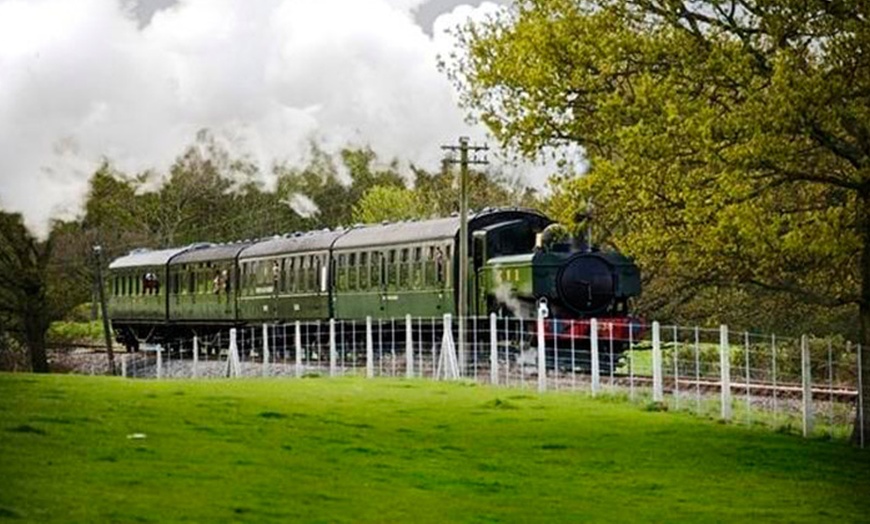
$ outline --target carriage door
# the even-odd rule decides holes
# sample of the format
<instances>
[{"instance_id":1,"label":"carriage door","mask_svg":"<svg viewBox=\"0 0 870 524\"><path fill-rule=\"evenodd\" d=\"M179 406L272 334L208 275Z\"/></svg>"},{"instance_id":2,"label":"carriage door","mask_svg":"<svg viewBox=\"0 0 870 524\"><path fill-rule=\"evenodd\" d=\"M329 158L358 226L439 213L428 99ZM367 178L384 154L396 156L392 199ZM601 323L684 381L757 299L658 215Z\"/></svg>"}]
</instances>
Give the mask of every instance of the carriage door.
<instances>
[{"instance_id":1,"label":"carriage door","mask_svg":"<svg viewBox=\"0 0 870 524\"><path fill-rule=\"evenodd\" d=\"M481 297L481 271L487 259L487 232L479 230L473 233L471 252L472 258L472 268L470 274L473 281L469 287L470 291L469 298L471 300L470 311L478 315L487 315L485 297Z\"/></svg>"},{"instance_id":2,"label":"carriage door","mask_svg":"<svg viewBox=\"0 0 870 524\"><path fill-rule=\"evenodd\" d=\"M379 269L380 267L379 276L379 285L380 307L383 316L386 316L386 310L388 298L388 291L387 258L386 252L382 252L379 258Z\"/></svg>"}]
</instances>

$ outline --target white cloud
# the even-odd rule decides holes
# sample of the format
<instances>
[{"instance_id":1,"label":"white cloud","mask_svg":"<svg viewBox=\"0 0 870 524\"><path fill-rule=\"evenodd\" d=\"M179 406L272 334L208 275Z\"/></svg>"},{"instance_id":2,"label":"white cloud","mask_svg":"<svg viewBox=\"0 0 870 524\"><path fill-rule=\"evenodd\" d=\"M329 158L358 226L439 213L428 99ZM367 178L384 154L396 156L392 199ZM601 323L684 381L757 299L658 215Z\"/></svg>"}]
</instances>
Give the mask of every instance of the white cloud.
<instances>
[{"instance_id":1,"label":"white cloud","mask_svg":"<svg viewBox=\"0 0 870 524\"><path fill-rule=\"evenodd\" d=\"M333 149L349 144L369 145L384 158L395 157L435 169L442 154L439 146L465 134L480 142L486 138L483 129L466 125L449 82L436 68L436 55L453 45L451 38L438 31L430 38L413 21L411 12L422 0L185 0L152 16L150 23L141 28L125 0L0 0L0 207L25 213L28 224L43 232L50 216L70 217L78 213L89 176L105 156L130 173L150 168L164 170L193 139L197 130L207 128L258 162L266 175L272 161L296 162L305 157L312 136ZM436 30L497 8L491 3L478 8L460 7L440 18Z\"/></svg>"}]
</instances>

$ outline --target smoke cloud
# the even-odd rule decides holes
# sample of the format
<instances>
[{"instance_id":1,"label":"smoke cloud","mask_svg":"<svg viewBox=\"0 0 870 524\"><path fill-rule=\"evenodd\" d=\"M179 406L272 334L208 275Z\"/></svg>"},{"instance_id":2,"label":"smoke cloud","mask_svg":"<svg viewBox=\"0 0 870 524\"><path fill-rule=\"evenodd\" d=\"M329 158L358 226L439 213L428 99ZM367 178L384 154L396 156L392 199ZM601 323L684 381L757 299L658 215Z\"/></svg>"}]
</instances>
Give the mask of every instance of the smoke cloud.
<instances>
[{"instance_id":1,"label":"smoke cloud","mask_svg":"<svg viewBox=\"0 0 870 524\"><path fill-rule=\"evenodd\" d=\"M24 213L28 225L43 234L51 217L70 218L79 213L89 177L105 157L123 171L165 170L204 127L232 146L234 153L257 161L265 178L273 162L299 163L313 139L330 151L349 145L371 147L383 158L394 157L433 169L439 165L441 144L454 142L460 134L484 142L484 129L466 125L449 82L436 68L437 54L447 55L454 42L442 29L502 8L488 2L476 8L461 6L437 19L433 37L426 34L414 21L411 12L422 0L184 0L155 12L147 22L136 18L135 4L125 0L0 0L0 207Z\"/></svg>"}]
</instances>

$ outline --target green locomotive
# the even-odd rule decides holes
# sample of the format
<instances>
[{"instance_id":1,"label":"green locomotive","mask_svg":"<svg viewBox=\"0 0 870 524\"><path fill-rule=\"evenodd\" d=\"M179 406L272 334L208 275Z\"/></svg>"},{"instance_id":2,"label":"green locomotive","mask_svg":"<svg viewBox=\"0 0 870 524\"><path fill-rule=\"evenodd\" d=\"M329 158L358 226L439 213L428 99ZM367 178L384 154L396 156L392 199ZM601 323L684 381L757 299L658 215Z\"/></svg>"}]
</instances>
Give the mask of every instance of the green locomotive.
<instances>
[{"instance_id":1,"label":"green locomotive","mask_svg":"<svg viewBox=\"0 0 870 524\"><path fill-rule=\"evenodd\" d=\"M358 226L352 228L289 234L257 241L223 244L199 244L164 250L137 250L110 263L110 316L118 340L134 350L142 340L161 341L219 332L230 327L322 319L433 317L457 311L459 217ZM600 252L566 242L542 244L541 240L553 221L536 211L521 209L488 209L469 217L469 308L471 315L482 316L495 312L505 316L532 318L540 301L546 300L554 318L567 319L569 323L548 323L548 336L588 337L588 324L577 321L595 316L617 323L619 340L627 340L628 300L641 292L639 270L630 259L616 252Z\"/></svg>"}]
</instances>

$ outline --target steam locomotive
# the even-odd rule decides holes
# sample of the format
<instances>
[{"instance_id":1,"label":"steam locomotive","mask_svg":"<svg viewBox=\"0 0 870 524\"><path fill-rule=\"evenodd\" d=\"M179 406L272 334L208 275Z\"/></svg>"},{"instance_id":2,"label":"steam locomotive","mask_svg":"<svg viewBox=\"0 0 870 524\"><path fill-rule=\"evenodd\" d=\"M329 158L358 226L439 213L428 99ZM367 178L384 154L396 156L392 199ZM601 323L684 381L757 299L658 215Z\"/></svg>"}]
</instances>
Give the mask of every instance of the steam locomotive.
<instances>
[{"instance_id":1,"label":"steam locomotive","mask_svg":"<svg viewBox=\"0 0 870 524\"><path fill-rule=\"evenodd\" d=\"M545 327L546 338L572 338L588 349L589 319L595 317L610 328L601 335L615 341L621 354L633 328L628 301L641 293L640 272L631 259L619 253L598 251L572 239L556 238L554 221L533 209L486 209L469 217L468 238L460 239L458 217L364 225L343 229L300 232L258 240L222 244L204 243L159 250L139 249L110 262L110 315L117 339L134 351L141 340L161 341L217 332L231 327L321 319L338 319L432 317L458 312L459 241L468 242L468 313L476 316L497 315L533 319L542 303L550 311Z\"/></svg>"}]
</instances>

